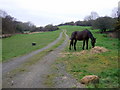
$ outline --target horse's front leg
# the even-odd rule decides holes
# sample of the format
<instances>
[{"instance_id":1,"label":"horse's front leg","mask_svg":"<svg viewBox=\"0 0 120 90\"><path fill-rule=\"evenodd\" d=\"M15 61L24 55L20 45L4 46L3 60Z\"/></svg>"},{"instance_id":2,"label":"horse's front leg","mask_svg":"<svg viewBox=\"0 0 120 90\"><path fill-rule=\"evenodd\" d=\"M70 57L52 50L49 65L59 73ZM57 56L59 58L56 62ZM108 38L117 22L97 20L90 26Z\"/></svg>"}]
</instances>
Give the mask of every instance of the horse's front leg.
<instances>
[{"instance_id":1,"label":"horse's front leg","mask_svg":"<svg viewBox=\"0 0 120 90\"><path fill-rule=\"evenodd\" d=\"M70 43L69 50L71 50L71 44L73 47L73 40L71 40Z\"/></svg>"},{"instance_id":2,"label":"horse's front leg","mask_svg":"<svg viewBox=\"0 0 120 90\"><path fill-rule=\"evenodd\" d=\"M75 40L74 45L74 49L76 52L76 46L77 40Z\"/></svg>"},{"instance_id":3,"label":"horse's front leg","mask_svg":"<svg viewBox=\"0 0 120 90\"><path fill-rule=\"evenodd\" d=\"M83 48L82 48L84 51L85 41L86 40L83 40Z\"/></svg>"}]
</instances>

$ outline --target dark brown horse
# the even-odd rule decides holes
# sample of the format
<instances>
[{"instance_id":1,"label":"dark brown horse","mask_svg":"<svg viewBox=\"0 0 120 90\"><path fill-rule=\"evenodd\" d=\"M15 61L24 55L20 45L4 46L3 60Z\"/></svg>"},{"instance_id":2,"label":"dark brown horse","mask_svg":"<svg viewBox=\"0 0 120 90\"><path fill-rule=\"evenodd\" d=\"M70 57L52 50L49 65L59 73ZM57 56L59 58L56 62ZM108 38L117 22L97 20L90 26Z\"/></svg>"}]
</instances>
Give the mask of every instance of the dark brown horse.
<instances>
[{"instance_id":1,"label":"dark brown horse","mask_svg":"<svg viewBox=\"0 0 120 90\"><path fill-rule=\"evenodd\" d=\"M96 38L94 38L92 34L89 30L86 29L82 31L77 31L73 32L70 39L71 39L70 44L69 50L70 49L71 51L71 46L74 46L74 50L76 50L76 44L78 39L79 41L83 40L83 48L82 48L84 51L85 41L86 43L86 49L88 49L88 42L90 37L91 41L92 47L94 47L96 42Z\"/></svg>"}]
</instances>

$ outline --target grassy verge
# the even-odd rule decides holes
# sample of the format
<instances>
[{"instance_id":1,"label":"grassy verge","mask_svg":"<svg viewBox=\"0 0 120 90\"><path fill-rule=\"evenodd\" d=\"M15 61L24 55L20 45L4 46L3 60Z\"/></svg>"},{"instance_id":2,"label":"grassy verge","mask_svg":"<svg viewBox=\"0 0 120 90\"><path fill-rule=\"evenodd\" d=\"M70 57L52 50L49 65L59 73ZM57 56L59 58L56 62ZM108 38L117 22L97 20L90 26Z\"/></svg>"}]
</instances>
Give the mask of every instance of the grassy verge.
<instances>
[{"instance_id":1,"label":"grassy verge","mask_svg":"<svg viewBox=\"0 0 120 90\"><path fill-rule=\"evenodd\" d=\"M57 31L49 32L36 33L32 34L23 34L15 35L11 37L2 39L2 46L3 44L2 49L2 60L5 61L9 60L11 58L23 55L31 52L38 49L42 48L46 46L53 41L58 37L60 32L62 31L60 30ZM32 42L36 42L37 45L36 46L32 46Z\"/></svg>"},{"instance_id":2,"label":"grassy verge","mask_svg":"<svg viewBox=\"0 0 120 90\"><path fill-rule=\"evenodd\" d=\"M104 47L110 51L102 53L96 54L89 55L91 54L78 55L72 54L76 51L72 50L70 51L67 46L65 50L63 53L68 53L69 51L69 54L67 54L63 57L60 58L59 61L65 63L67 68L67 71L71 74L79 81L80 81L83 76L88 75L98 75L100 78L100 82L98 86L98 88L116 88L120 87L118 81L120 69L118 67L118 48L119 50L118 44L120 41L117 40L119 39L107 37L106 36L105 34L101 34L95 33L99 31L97 30L90 30L90 27L71 26L63 26L59 28L65 29L67 30L69 37L73 31L83 30L84 28L88 28L93 34L97 39L96 46ZM75 52L78 52L82 51L82 42L77 41L77 51ZM90 84L87 86L85 87L89 88L94 88L94 85ZM90 43L89 42L89 51L91 47Z\"/></svg>"}]
</instances>

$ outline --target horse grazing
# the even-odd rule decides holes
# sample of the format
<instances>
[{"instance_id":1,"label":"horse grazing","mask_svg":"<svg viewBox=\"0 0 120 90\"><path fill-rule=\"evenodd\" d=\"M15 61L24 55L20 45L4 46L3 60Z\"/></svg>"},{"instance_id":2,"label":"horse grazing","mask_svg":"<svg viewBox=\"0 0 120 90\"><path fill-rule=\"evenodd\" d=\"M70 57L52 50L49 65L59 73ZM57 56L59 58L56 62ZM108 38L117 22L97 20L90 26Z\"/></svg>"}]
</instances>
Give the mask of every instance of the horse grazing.
<instances>
[{"instance_id":1,"label":"horse grazing","mask_svg":"<svg viewBox=\"0 0 120 90\"><path fill-rule=\"evenodd\" d=\"M88 49L88 45L89 37L91 39L92 49L94 47L96 42L96 38L94 38L92 34L89 30L86 29L82 31L77 31L73 32L70 39L71 39L69 48L71 51L71 44L73 46L74 44L74 50L76 50L76 44L78 39L79 41L83 40L83 48L82 48L84 51L85 41L86 43L86 49Z\"/></svg>"}]
</instances>

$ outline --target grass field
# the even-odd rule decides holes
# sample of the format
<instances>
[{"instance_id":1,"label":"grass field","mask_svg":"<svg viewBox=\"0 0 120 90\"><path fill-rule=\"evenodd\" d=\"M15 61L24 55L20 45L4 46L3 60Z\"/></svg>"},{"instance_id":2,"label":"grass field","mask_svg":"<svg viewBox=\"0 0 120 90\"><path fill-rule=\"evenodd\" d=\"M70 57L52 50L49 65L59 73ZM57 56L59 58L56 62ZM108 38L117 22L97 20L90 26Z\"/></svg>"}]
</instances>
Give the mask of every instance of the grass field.
<instances>
[{"instance_id":1,"label":"grass field","mask_svg":"<svg viewBox=\"0 0 120 90\"><path fill-rule=\"evenodd\" d=\"M2 61L6 61L10 59L11 58L23 55L31 52L38 49L42 48L46 46L53 41L58 37L61 31L62 30L57 30L59 31L47 32L38 33L30 34L23 34L15 35L11 37L2 39L2 46L3 44L2 49ZM36 42L37 44L36 46L32 46L32 42Z\"/></svg>"},{"instance_id":2,"label":"grass field","mask_svg":"<svg viewBox=\"0 0 120 90\"><path fill-rule=\"evenodd\" d=\"M120 69L118 69L118 48L119 50L118 44L120 41L117 40L119 39L114 38L106 37L106 34L101 34L95 33L99 31L97 30L90 30L92 28L88 27L72 26L63 26L59 27L62 29L66 29L67 30L67 34L70 36L73 31L79 31L84 29L87 28L92 32L95 38L96 37L97 39L96 46L104 47L110 51L106 52L97 54L88 55L90 54L80 55L74 55L71 53L78 52L82 51L82 41L78 41L77 44L77 51L71 50L70 52L69 48L69 44L66 48L63 53L65 53L69 52L71 54L67 54L63 57L58 60L58 62L62 62L66 64L67 71L71 74L72 74L79 82L81 78L86 75L98 75L100 78L100 82L98 86L96 87L101 88L116 88L120 87L118 83L118 80ZM85 87L92 88L94 88L94 85L90 84ZM91 45L89 42L89 51L91 47ZM90 42L90 40L88 41Z\"/></svg>"}]
</instances>

